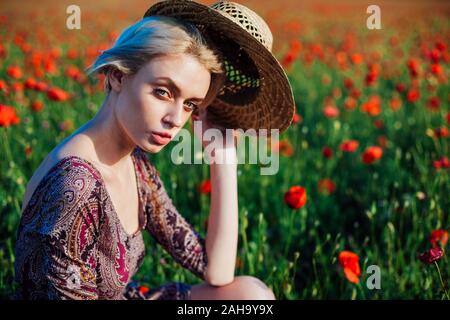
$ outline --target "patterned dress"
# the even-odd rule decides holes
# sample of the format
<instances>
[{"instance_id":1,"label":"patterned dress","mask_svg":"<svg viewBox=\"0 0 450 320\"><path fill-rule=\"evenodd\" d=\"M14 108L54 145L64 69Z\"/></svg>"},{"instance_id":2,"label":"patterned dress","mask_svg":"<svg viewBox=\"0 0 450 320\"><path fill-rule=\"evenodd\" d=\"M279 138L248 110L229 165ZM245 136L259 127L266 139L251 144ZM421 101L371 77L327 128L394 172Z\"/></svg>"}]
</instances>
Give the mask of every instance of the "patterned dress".
<instances>
[{"instance_id":1,"label":"patterned dress","mask_svg":"<svg viewBox=\"0 0 450 320\"><path fill-rule=\"evenodd\" d=\"M167 193L156 169L149 161L144 151L137 146L132 154L139 194L139 230L134 234L128 234L123 227L114 208L100 173L92 163L77 156L69 156L62 159L52 167L40 182L23 212L17 233L15 271L18 288L15 299L149 299L190 299L191 286L185 283L175 282L162 285L149 291L139 290L139 285L131 279L143 261L145 251L142 230L148 231L163 248L179 263L203 280L207 262L204 240L177 211Z\"/></svg>"}]
</instances>

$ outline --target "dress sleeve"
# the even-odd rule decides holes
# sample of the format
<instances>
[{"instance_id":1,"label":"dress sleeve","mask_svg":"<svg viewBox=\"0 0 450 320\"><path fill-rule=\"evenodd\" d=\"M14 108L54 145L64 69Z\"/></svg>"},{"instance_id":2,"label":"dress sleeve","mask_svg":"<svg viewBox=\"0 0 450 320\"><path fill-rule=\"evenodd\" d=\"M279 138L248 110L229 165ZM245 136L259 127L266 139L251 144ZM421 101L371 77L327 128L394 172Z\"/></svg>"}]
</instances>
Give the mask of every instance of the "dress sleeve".
<instances>
[{"instance_id":1,"label":"dress sleeve","mask_svg":"<svg viewBox=\"0 0 450 320\"><path fill-rule=\"evenodd\" d=\"M164 249L181 265L189 270L198 277L204 280L204 274L206 270L207 262L207 256L205 246L205 240L194 229L176 209L171 199L167 193L158 171L146 158L145 162L149 179L150 193L147 197L147 201L146 210L148 215L146 228L149 232Z\"/></svg>"},{"instance_id":2,"label":"dress sleeve","mask_svg":"<svg viewBox=\"0 0 450 320\"><path fill-rule=\"evenodd\" d=\"M98 299L96 270L97 260L97 244L101 206L101 201L99 183L93 172L82 164L74 162L53 172L43 185L39 185L39 192L31 199L27 209L22 217L18 232L18 239L16 245L16 254L17 258L15 266L22 298L26 299L77 300L93 300Z\"/></svg>"}]
</instances>

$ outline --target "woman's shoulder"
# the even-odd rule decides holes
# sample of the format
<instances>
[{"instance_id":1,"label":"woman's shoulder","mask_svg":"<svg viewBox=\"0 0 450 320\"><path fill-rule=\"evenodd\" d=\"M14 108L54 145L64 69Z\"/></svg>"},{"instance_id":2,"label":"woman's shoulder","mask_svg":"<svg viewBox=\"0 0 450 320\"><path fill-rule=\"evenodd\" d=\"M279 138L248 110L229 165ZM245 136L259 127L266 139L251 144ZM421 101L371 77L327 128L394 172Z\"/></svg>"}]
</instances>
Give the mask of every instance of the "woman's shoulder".
<instances>
[{"instance_id":1,"label":"woman's shoulder","mask_svg":"<svg viewBox=\"0 0 450 320\"><path fill-rule=\"evenodd\" d=\"M23 204L23 213L30 207L33 208L63 200L63 203L68 207L65 209L71 209L71 205L81 201L84 197L87 200L95 194L100 194L101 178L100 174L94 165L89 161L79 156L73 155L59 156L55 157L49 154L47 158L36 171L27 186L27 189Z\"/></svg>"},{"instance_id":2,"label":"woman's shoulder","mask_svg":"<svg viewBox=\"0 0 450 320\"><path fill-rule=\"evenodd\" d=\"M23 202L22 212L24 211L28 203L35 195L35 193L43 193L49 188L53 189L52 185L57 184L68 186L81 181L100 181L102 177L90 159L82 150L90 150L89 146L85 139L74 136L70 139L65 141L50 151L46 157L35 171L33 175L28 182ZM87 186L84 182L83 186Z\"/></svg>"}]
</instances>

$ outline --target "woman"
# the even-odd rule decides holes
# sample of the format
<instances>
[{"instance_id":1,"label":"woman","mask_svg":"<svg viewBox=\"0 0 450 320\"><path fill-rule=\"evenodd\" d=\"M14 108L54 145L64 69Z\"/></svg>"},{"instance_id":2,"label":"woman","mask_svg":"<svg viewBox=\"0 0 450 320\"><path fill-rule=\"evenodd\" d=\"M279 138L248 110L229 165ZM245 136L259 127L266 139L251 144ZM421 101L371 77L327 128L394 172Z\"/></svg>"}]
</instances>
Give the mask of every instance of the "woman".
<instances>
[{"instance_id":1,"label":"woman","mask_svg":"<svg viewBox=\"0 0 450 320\"><path fill-rule=\"evenodd\" d=\"M196 27L187 22L169 16L147 16L126 29L119 37L113 47L100 55L88 72L104 72L107 95L98 114L52 150L36 171L27 186L17 238L15 270L18 285L17 298L22 299L275 299L273 292L259 279L249 276L234 276L238 235L238 221L236 161L223 164L210 163L212 191L207 235L205 241L178 212L166 192L158 171L147 159L145 152L157 153L184 127L189 118L202 121L203 130L225 127L210 122L207 118L207 109L224 84L224 67L218 51L212 50ZM148 231L176 261L204 281L200 284L168 283L147 292L138 291L131 279L144 259L143 229ZM236 157L234 141L214 142L214 152L216 156Z\"/></svg>"}]
</instances>

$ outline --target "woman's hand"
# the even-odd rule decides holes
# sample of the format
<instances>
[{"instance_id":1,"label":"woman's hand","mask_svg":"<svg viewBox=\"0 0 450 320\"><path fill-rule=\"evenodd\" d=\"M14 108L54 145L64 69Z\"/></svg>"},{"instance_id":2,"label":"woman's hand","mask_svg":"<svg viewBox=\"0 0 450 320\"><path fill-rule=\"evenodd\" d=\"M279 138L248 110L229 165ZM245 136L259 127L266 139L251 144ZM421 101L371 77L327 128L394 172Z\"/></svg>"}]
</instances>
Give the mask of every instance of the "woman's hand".
<instances>
[{"instance_id":1,"label":"woman's hand","mask_svg":"<svg viewBox=\"0 0 450 320\"><path fill-rule=\"evenodd\" d=\"M192 113L192 126L194 126L194 121L201 121L201 136L199 136L199 132L194 131L194 133L201 142L205 149L210 143L214 143L214 149L227 149L232 147L236 147L237 141L239 137L239 133L234 129L227 129L232 134L229 140L226 136L227 132L226 128L220 125L211 123L207 118L207 108L202 108L196 113ZM218 129L222 133L223 141L215 141L218 139L214 138L213 141L203 138L205 137L205 132L209 129Z\"/></svg>"},{"instance_id":2,"label":"woman's hand","mask_svg":"<svg viewBox=\"0 0 450 320\"><path fill-rule=\"evenodd\" d=\"M212 124L207 118L207 109L203 108L196 114L192 114L194 133L201 142L204 148L208 148L208 151L212 151L211 156L215 160L209 159L212 163L227 164L237 164L237 160L236 147L239 136L238 132L234 129L227 129L224 127L216 124ZM204 134L211 129L218 129L222 135L222 140L215 134L211 132ZM194 121L201 121L201 132L195 130ZM227 138L227 131L230 136Z\"/></svg>"}]
</instances>

